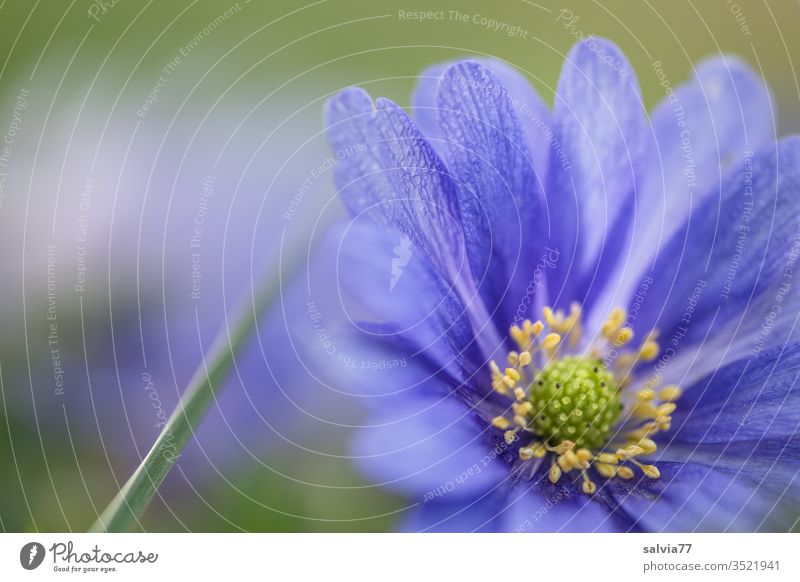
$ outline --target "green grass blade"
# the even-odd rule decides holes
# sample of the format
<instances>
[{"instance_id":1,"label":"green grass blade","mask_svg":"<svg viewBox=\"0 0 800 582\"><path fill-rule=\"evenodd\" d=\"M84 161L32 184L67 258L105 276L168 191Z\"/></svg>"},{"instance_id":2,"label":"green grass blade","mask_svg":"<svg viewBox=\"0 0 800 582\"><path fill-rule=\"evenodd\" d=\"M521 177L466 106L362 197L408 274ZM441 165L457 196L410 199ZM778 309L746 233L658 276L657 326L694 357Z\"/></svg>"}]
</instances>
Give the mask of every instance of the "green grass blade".
<instances>
[{"instance_id":1,"label":"green grass blade","mask_svg":"<svg viewBox=\"0 0 800 582\"><path fill-rule=\"evenodd\" d=\"M195 372L179 403L150 450L133 474L92 526L89 532L126 532L134 525L151 500L204 416L214 398L215 393L224 383L231 369L235 355L253 331L260 316L280 292L281 286L280 264L276 274L267 278L254 296L249 296L235 313L230 326L223 326L208 353ZM296 267L305 256L300 256L300 245L295 245L290 257L282 257L280 262Z\"/></svg>"}]
</instances>

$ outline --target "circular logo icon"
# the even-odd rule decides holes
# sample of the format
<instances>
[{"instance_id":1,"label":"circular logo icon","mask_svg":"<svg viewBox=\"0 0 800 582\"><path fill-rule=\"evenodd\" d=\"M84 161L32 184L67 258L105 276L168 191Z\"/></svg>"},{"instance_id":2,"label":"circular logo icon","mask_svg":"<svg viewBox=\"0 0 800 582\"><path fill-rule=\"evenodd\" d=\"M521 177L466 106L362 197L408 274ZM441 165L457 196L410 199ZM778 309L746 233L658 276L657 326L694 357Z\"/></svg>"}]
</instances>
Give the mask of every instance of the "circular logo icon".
<instances>
[{"instance_id":1,"label":"circular logo icon","mask_svg":"<svg viewBox=\"0 0 800 582\"><path fill-rule=\"evenodd\" d=\"M27 570L33 570L40 566L45 557L45 549L43 545L37 542L30 542L23 546L20 552L20 562L23 568Z\"/></svg>"}]
</instances>

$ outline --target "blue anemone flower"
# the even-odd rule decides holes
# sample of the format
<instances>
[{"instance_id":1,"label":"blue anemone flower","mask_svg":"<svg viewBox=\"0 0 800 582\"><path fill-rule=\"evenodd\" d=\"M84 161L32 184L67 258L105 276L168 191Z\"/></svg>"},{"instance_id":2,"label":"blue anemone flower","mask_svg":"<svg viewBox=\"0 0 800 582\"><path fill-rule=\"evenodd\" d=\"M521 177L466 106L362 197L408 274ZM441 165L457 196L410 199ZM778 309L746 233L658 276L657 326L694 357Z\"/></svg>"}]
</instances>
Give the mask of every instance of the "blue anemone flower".
<instances>
[{"instance_id":1,"label":"blue anemone flower","mask_svg":"<svg viewBox=\"0 0 800 582\"><path fill-rule=\"evenodd\" d=\"M795 343L799 294L794 269L800 248L800 143L795 137L776 140L772 98L763 80L738 58L718 55L699 64L691 81L675 88L657 61L651 68L666 96L648 117L634 72L622 52L609 41L592 37L577 44L567 56L550 109L515 69L494 60L466 60L435 66L424 73L413 96L413 121L397 104L352 87L330 99L326 111L330 139L338 157L337 186L352 219L337 232L337 275L347 319L335 336L345 388L364 402L370 414L354 440L352 455L372 481L406 495L416 502L401 527L430 531L662 531L785 530L796 526L800 500L798 488L800 405L796 385L800 367L800 344Z\"/></svg>"}]
</instances>

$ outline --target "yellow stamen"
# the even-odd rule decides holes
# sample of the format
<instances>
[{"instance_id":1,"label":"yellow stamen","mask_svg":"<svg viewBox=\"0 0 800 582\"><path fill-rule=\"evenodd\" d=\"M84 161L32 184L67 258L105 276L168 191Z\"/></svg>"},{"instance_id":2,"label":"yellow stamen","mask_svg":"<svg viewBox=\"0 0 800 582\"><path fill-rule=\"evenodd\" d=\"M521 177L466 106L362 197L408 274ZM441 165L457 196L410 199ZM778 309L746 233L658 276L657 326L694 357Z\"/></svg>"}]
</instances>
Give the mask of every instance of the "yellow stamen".
<instances>
[{"instance_id":1,"label":"yellow stamen","mask_svg":"<svg viewBox=\"0 0 800 582\"><path fill-rule=\"evenodd\" d=\"M550 469L548 476L551 483L556 484L561 476L561 470L557 464L553 464Z\"/></svg>"},{"instance_id":2,"label":"yellow stamen","mask_svg":"<svg viewBox=\"0 0 800 582\"><path fill-rule=\"evenodd\" d=\"M673 413L677 409L677 405L673 402L664 403L657 407L656 412L656 416L660 417L663 416L667 416Z\"/></svg>"},{"instance_id":3,"label":"yellow stamen","mask_svg":"<svg viewBox=\"0 0 800 582\"><path fill-rule=\"evenodd\" d=\"M595 463L594 467L601 476L608 478L614 477L617 471L617 467L613 465L606 464L602 463Z\"/></svg>"},{"instance_id":4,"label":"yellow stamen","mask_svg":"<svg viewBox=\"0 0 800 582\"><path fill-rule=\"evenodd\" d=\"M492 419L491 423L496 429L504 430L511 426L509 420L502 416L497 416Z\"/></svg>"},{"instance_id":5,"label":"yellow stamen","mask_svg":"<svg viewBox=\"0 0 800 582\"><path fill-rule=\"evenodd\" d=\"M650 388L643 388L637 392L637 399L643 401L649 401L656 397L655 391Z\"/></svg>"},{"instance_id":6,"label":"yellow stamen","mask_svg":"<svg viewBox=\"0 0 800 582\"><path fill-rule=\"evenodd\" d=\"M661 477L660 472L658 468L654 465L647 465L639 463L634 461L634 462L642 471L647 477L653 479L657 479Z\"/></svg>"},{"instance_id":7,"label":"yellow stamen","mask_svg":"<svg viewBox=\"0 0 800 582\"><path fill-rule=\"evenodd\" d=\"M644 438L639 441L638 445L644 450L644 454L650 454L657 451L657 446L655 442L650 439Z\"/></svg>"},{"instance_id":8,"label":"yellow stamen","mask_svg":"<svg viewBox=\"0 0 800 582\"><path fill-rule=\"evenodd\" d=\"M597 460L601 463L612 465L616 465L618 461L618 457L616 455L609 453L602 453L597 456Z\"/></svg>"},{"instance_id":9,"label":"yellow stamen","mask_svg":"<svg viewBox=\"0 0 800 582\"><path fill-rule=\"evenodd\" d=\"M671 385L664 388L660 391L660 396L662 400L668 402L672 402L678 400L682 394L682 389L678 386Z\"/></svg>"},{"instance_id":10,"label":"yellow stamen","mask_svg":"<svg viewBox=\"0 0 800 582\"><path fill-rule=\"evenodd\" d=\"M557 346L561 339L560 335L556 333L550 333L543 339L542 344L542 348L549 350Z\"/></svg>"},{"instance_id":11,"label":"yellow stamen","mask_svg":"<svg viewBox=\"0 0 800 582\"><path fill-rule=\"evenodd\" d=\"M623 345L629 342L633 337L633 330L629 327L624 327L618 331L615 341L615 345L618 347Z\"/></svg>"},{"instance_id":12,"label":"yellow stamen","mask_svg":"<svg viewBox=\"0 0 800 582\"><path fill-rule=\"evenodd\" d=\"M658 343L652 340L647 340L642 346L640 352L640 358L645 361L652 361L657 357L660 350Z\"/></svg>"},{"instance_id":13,"label":"yellow stamen","mask_svg":"<svg viewBox=\"0 0 800 582\"><path fill-rule=\"evenodd\" d=\"M616 475L624 479L631 479L635 476L633 470L626 466L622 466L617 469Z\"/></svg>"}]
</instances>

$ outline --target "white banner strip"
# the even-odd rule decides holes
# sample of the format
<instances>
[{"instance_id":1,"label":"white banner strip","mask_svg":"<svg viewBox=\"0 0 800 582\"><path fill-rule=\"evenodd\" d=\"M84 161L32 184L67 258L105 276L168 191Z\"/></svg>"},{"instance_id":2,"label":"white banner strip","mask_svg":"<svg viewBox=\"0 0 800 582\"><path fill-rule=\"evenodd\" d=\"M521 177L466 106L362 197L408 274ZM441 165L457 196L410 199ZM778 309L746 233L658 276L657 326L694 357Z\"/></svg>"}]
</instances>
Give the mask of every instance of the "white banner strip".
<instances>
[{"instance_id":1,"label":"white banner strip","mask_svg":"<svg viewBox=\"0 0 800 582\"><path fill-rule=\"evenodd\" d=\"M800 579L799 536L793 534L387 534L6 534L0 536L0 580L164 580L169 576L180 576L183 582L190 582L192 575L203 581L225 576L227 580L271 579L371 581L446 580L577 580L579 576L593 576L592 580L742 580L775 581Z\"/></svg>"}]
</instances>

